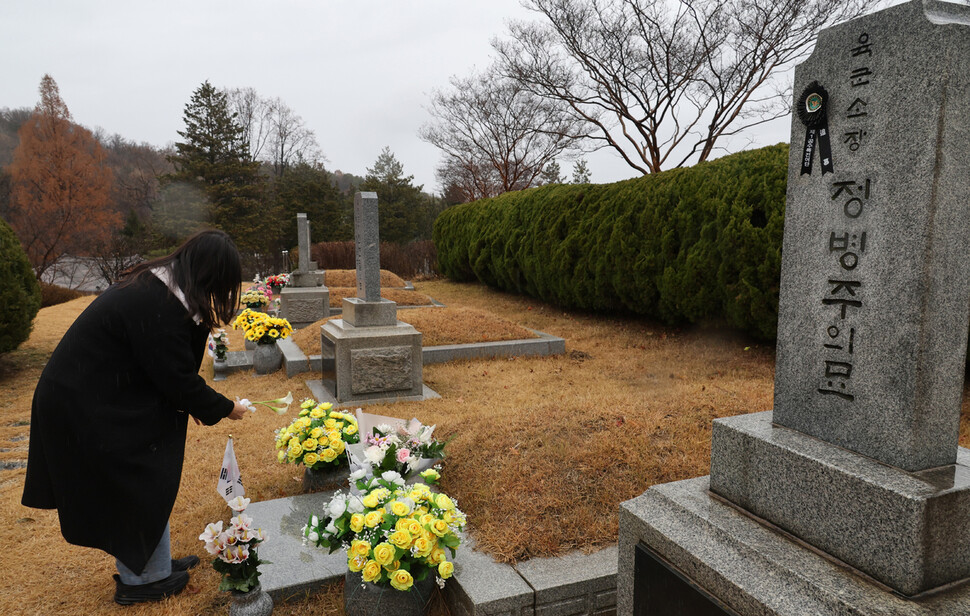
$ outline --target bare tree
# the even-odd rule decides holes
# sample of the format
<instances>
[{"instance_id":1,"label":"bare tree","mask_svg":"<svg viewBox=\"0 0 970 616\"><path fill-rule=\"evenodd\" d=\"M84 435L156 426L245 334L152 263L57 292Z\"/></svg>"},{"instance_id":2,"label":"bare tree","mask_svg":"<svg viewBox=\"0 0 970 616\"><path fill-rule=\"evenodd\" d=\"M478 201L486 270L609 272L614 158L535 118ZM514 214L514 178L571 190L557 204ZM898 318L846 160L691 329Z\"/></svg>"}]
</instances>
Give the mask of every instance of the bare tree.
<instances>
[{"instance_id":1,"label":"bare tree","mask_svg":"<svg viewBox=\"0 0 970 616\"><path fill-rule=\"evenodd\" d=\"M450 90L433 92L429 110L434 120L422 127L419 137L442 150L445 161L439 168L439 180L444 185L449 181L461 181L465 193L481 198L533 186L545 165L557 157L578 147L578 139L586 134L585 122L569 112L562 102L538 96L512 80L504 78L492 69L480 74L464 78L452 77Z\"/></svg>"},{"instance_id":2,"label":"bare tree","mask_svg":"<svg viewBox=\"0 0 970 616\"><path fill-rule=\"evenodd\" d=\"M236 121L243 129L243 140L249 145L249 162L259 160L270 138L271 125L270 116L270 101L260 97L254 88L249 87L226 90L230 108L236 115Z\"/></svg>"},{"instance_id":3,"label":"bare tree","mask_svg":"<svg viewBox=\"0 0 970 616\"><path fill-rule=\"evenodd\" d=\"M303 119L285 104L279 97L269 102L268 106L269 110L268 117L270 128L269 143L271 147L270 160L273 166L275 175L280 178L292 163L300 161L311 163L319 162L322 158L316 139L314 131L306 127Z\"/></svg>"},{"instance_id":4,"label":"bare tree","mask_svg":"<svg viewBox=\"0 0 970 616\"><path fill-rule=\"evenodd\" d=\"M878 4L880 0L524 0L525 5L543 18L541 22L514 22L509 25L509 39L492 41L500 59L501 71L524 89L544 99L567 105L574 117L595 126L591 136L601 147L612 147L633 168L645 174L709 158L720 140L789 113L790 85L781 83L778 76L808 54L820 29L860 15Z\"/></svg>"}]
</instances>

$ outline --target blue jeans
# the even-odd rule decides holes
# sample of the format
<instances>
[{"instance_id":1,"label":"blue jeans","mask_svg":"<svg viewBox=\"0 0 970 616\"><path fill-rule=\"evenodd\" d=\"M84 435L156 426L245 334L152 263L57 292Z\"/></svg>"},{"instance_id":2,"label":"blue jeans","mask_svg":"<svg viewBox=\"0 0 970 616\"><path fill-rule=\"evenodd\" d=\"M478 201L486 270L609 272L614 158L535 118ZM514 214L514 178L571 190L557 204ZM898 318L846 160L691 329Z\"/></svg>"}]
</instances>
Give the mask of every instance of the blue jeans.
<instances>
[{"instance_id":1,"label":"blue jeans","mask_svg":"<svg viewBox=\"0 0 970 616\"><path fill-rule=\"evenodd\" d=\"M116 565L121 582L127 585L144 585L164 579L171 575L170 529L167 523L157 546L146 564L145 568L139 576L126 567L120 560L116 560Z\"/></svg>"}]
</instances>

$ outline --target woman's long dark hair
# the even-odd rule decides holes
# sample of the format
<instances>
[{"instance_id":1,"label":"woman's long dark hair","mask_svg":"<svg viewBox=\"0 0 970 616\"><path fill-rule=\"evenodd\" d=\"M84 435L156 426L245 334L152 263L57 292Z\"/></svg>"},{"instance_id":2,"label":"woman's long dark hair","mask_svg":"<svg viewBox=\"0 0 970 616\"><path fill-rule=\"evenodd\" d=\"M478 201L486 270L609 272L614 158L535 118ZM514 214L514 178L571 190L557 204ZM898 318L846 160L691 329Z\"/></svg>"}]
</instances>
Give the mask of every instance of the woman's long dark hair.
<instances>
[{"instance_id":1,"label":"woman's long dark hair","mask_svg":"<svg viewBox=\"0 0 970 616\"><path fill-rule=\"evenodd\" d=\"M126 286L152 275L150 270L156 267L170 267L175 281L184 294L191 314L200 314L202 324L210 330L230 321L235 314L242 271L238 250L228 234L219 230L206 230L194 234L170 255L141 263L129 271L119 286Z\"/></svg>"}]
</instances>

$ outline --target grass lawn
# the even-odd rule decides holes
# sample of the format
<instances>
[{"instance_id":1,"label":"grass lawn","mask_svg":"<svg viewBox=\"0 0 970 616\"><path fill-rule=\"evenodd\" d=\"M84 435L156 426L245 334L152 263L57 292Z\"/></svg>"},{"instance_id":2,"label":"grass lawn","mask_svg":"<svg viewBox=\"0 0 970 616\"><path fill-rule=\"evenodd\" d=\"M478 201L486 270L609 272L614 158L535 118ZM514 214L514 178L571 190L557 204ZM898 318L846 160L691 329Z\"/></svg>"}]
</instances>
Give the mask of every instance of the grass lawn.
<instances>
[{"instance_id":1,"label":"grass lawn","mask_svg":"<svg viewBox=\"0 0 970 616\"><path fill-rule=\"evenodd\" d=\"M451 438L441 486L468 514L470 529L482 549L507 562L576 549L593 550L617 540L617 504L639 494L651 485L708 473L711 419L772 408L773 348L710 330L682 332L639 320L566 312L536 301L491 290L480 285L435 281L416 284L417 291L456 309L466 309L566 338L567 352L561 357L478 360L424 366L424 381L443 397L437 400L368 407L375 412L438 425L437 435ZM61 538L55 513L20 506L25 470L15 466L26 457L31 394L47 356L90 297L41 310L28 343L0 359L0 461L5 466L0 477L2 564L9 582L0 596L0 613L51 614L225 614L227 598L216 590L219 581L197 537L209 521L228 520L228 510L215 488L227 436L232 433L248 496L261 501L299 493L302 468L276 463L272 431L293 419L295 406L283 417L262 410L240 421L208 427L189 424L182 485L171 520L173 554L203 556L203 565L193 571L189 591L162 603L122 608L113 604L113 559L98 551L69 545ZM288 380L280 373L262 377L239 373L213 386L227 395L262 400L292 392L298 398L309 396L302 374ZM342 614L342 590L339 582L308 599L277 606L273 614ZM961 445L970 444L966 412L961 427ZM200 372L212 376L208 359ZM447 613L439 603L432 613Z\"/></svg>"}]
</instances>

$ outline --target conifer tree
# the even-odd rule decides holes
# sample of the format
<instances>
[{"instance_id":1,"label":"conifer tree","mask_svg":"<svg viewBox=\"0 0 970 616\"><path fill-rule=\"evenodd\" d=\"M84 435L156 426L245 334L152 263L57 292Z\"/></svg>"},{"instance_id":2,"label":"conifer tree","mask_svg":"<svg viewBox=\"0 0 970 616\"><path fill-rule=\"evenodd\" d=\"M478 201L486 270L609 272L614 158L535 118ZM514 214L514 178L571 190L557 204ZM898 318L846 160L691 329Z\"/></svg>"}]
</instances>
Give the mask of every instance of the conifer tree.
<instances>
[{"instance_id":1,"label":"conifer tree","mask_svg":"<svg viewBox=\"0 0 970 616\"><path fill-rule=\"evenodd\" d=\"M430 224L425 224L425 219L433 215L430 200L422 191L423 185L413 186L414 175L404 176L403 166L396 158L389 147L385 147L375 162L373 169L368 167L364 182L360 186L360 191L373 191L378 194L379 222L379 232L381 241L404 243L420 239L422 229L430 229Z\"/></svg>"},{"instance_id":2,"label":"conifer tree","mask_svg":"<svg viewBox=\"0 0 970 616\"><path fill-rule=\"evenodd\" d=\"M41 99L30 118L23 124L18 132L20 143L14 152L10 172L10 224L18 236L36 274L39 278L67 253L86 254L93 246L111 235L121 224L120 216L110 208L111 173L106 164L105 152L89 131L73 123L68 107L61 98L57 84L50 76L45 74L39 88Z\"/></svg>"},{"instance_id":3,"label":"conifer tree","mask_svg":"<svg viewBox=\"0 0 970 616\"><path fill-rule=\"evenodd\" d=\"M183 140L175 144L176 152L168 158L175 168L175 173L166 178L166 182L183 182L196 185L202 188L210 204L209 220L213 225L229 233L242 251L248 253L265 251L278 236L280 223L272 208L262 198L262 187L258 174L259 164L250 160L242 128L231 111L226 93L217 89L207 81L194 91L183 112L185 129L177 132Z\"/></svg>"}]
</instances>

